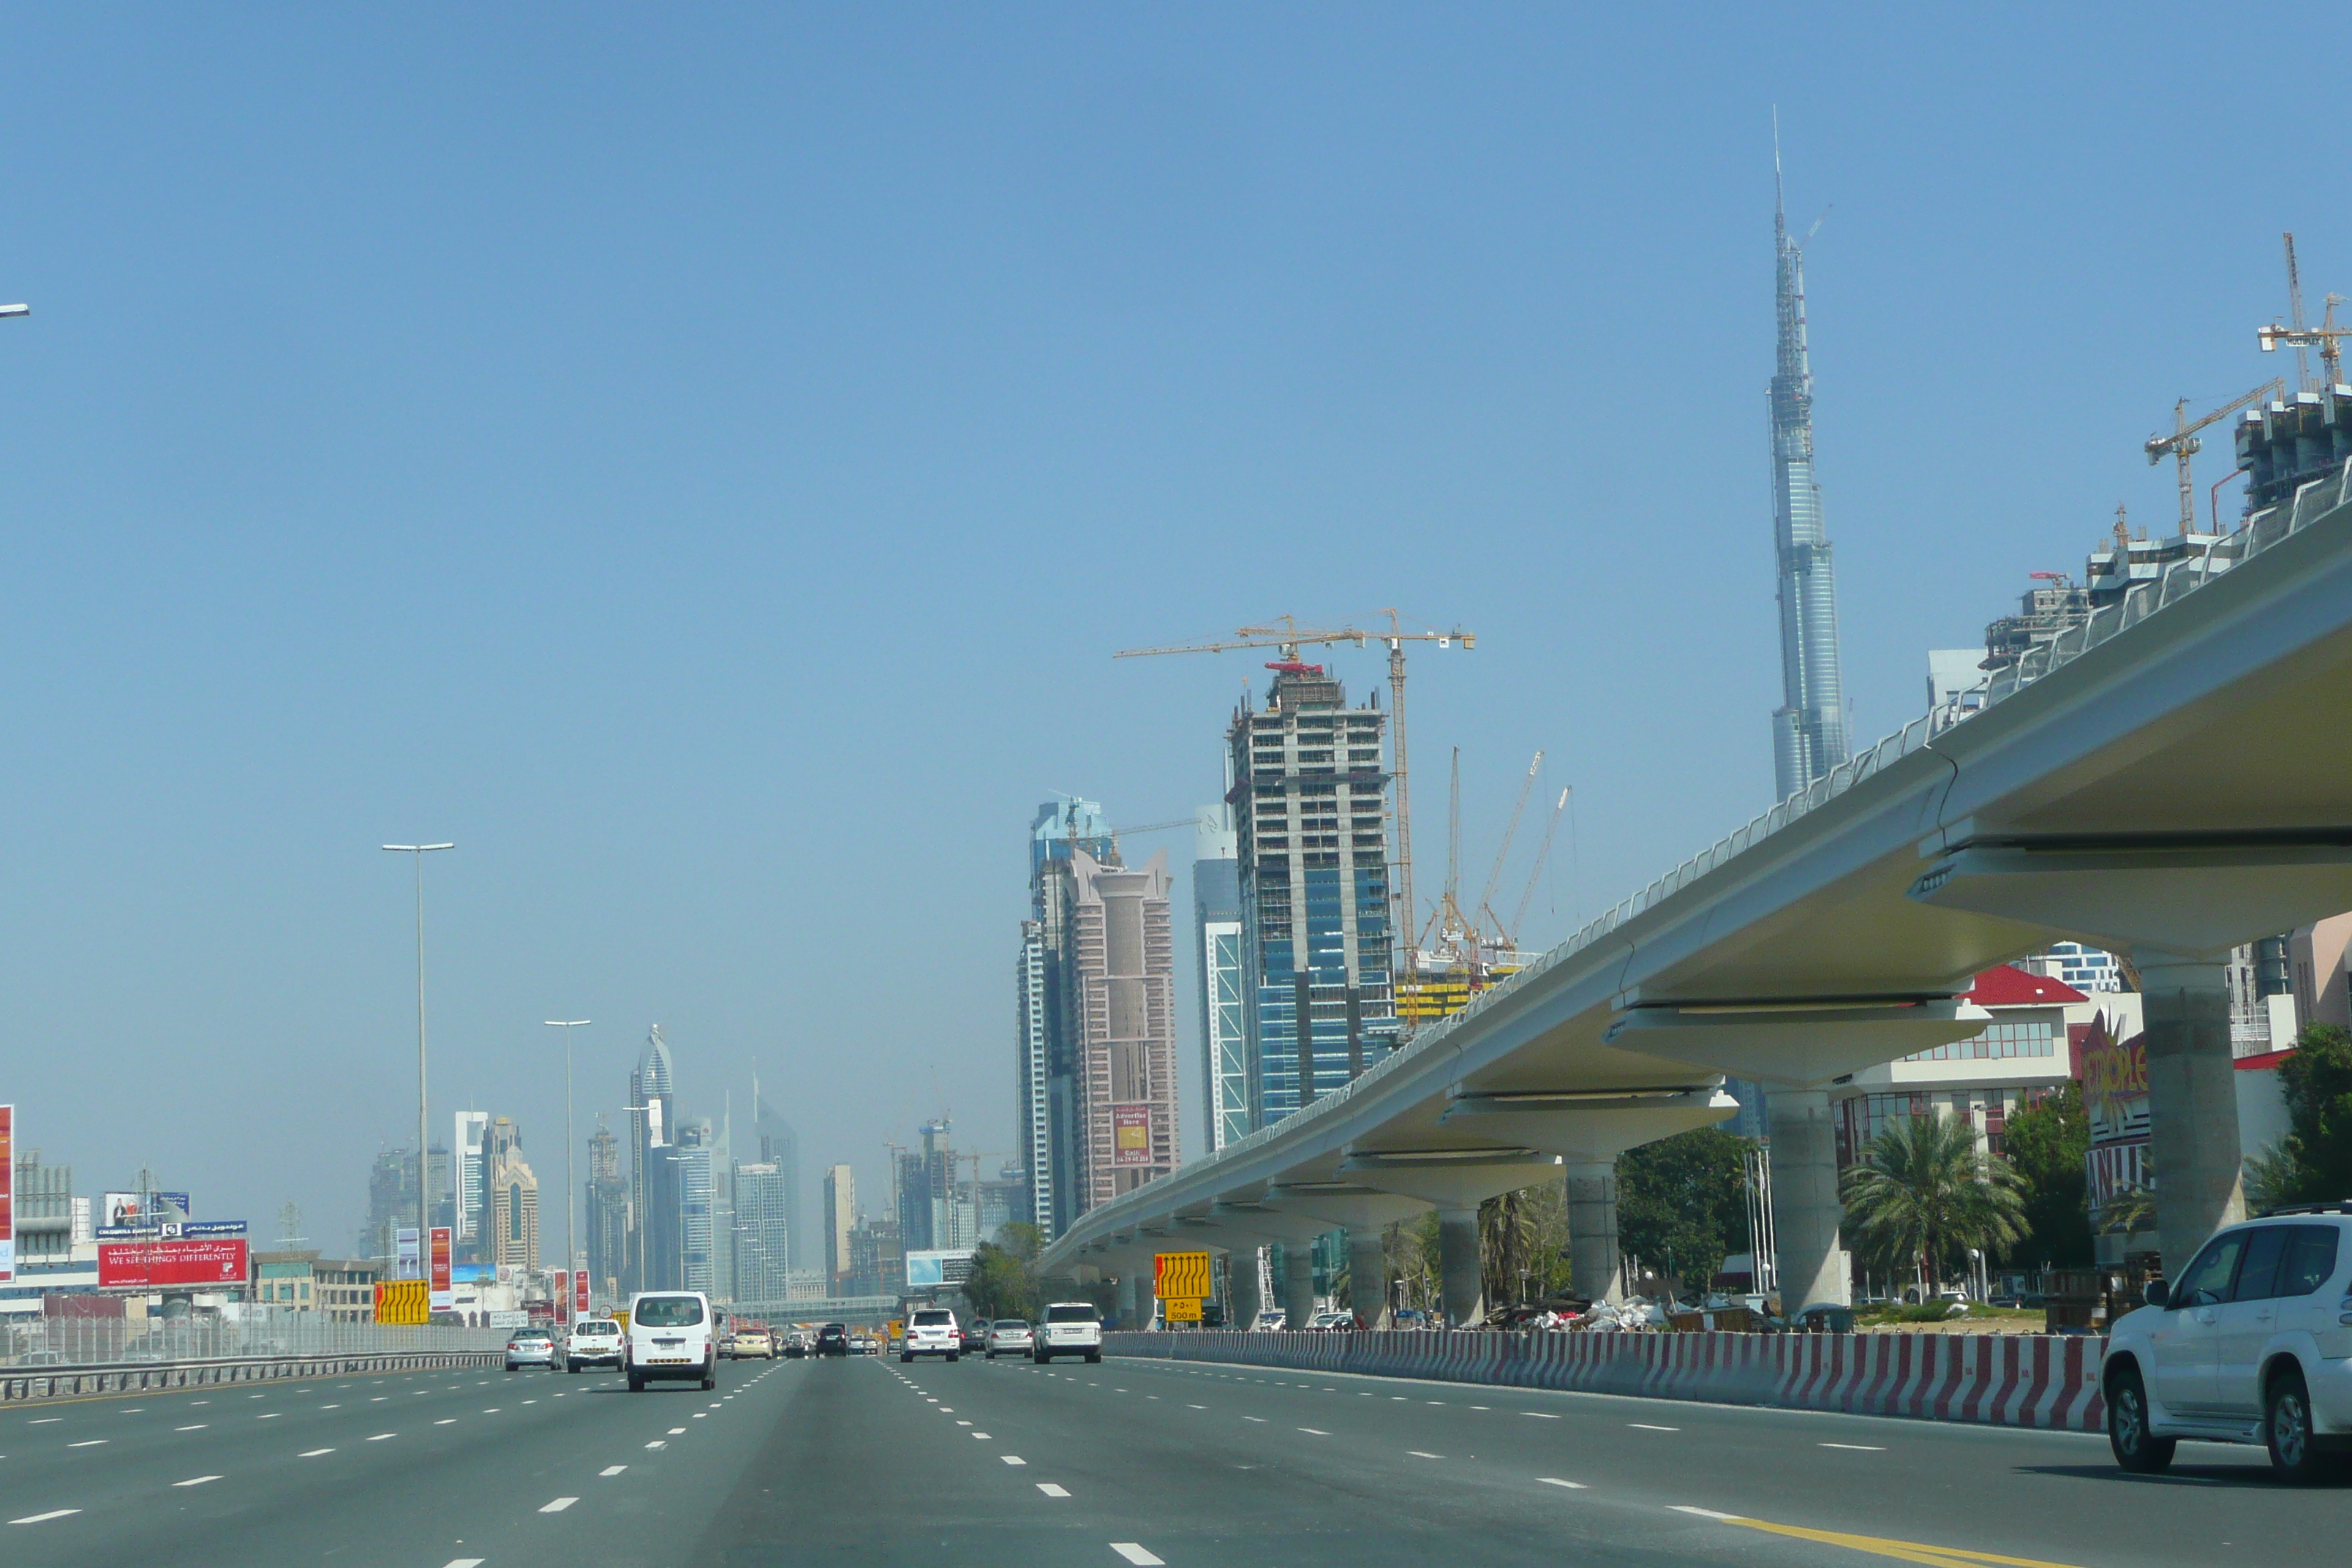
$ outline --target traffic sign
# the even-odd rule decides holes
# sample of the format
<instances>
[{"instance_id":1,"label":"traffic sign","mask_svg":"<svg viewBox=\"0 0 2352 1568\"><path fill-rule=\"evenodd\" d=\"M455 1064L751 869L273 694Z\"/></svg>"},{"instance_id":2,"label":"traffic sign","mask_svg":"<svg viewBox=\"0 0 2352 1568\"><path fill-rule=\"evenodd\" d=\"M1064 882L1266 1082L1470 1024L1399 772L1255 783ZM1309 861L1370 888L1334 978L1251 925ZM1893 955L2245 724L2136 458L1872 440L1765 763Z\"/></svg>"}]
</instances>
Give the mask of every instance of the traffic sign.
<instances>
[{"instance_id":1,"label":"traffic sign","mask_svg":"<svg viewBox=\"0 0 2352 1568\"><path fill-rule=\"evenodd\" d=\"M1200 1298L1163 1298L1161 1304L1163 1321L1169 1323L1183 1323L1199 1324L1202 1320L1202 1301Z\"/></svg>"},{"instance_id":2,"label":"traffic sign","mask_svg":"<svg viewBox=\"0 0 2352 1568\"><path fill-rule=\"evenodd\" d=\"M1201 1300L1212 1296L1211 1255L1207 1251L1155 1254L1155 1295L1162 1300Z\"/></svg>"}]
</instances>

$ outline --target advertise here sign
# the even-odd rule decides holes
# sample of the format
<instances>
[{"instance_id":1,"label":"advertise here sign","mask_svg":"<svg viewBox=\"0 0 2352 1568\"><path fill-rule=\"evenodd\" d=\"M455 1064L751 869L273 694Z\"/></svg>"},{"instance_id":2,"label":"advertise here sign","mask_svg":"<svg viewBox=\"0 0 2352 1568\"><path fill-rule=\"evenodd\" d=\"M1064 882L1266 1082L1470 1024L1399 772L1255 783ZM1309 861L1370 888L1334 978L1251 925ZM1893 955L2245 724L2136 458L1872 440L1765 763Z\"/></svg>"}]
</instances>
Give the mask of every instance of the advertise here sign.
<instances>
[{"instance_id":1,"label":"advertise here sign","mask_svg":"<svg viewBox=\"0 0 2352 1568\"><path fill-rule=\"evenodd\" d=\"M1114 1104L1112 1108L1113 1163L1115 1167L1147 1166L1151 1163L1151 1110L1148 1104Z\"/></svg>"},{"instance_id":2,"label":"advertise here sign","mask_svg":"<svg viewBox=\"0 0 2352 1568\"><path fill-rule=\"evenodd\" d=\"M100 1242L98 1247L99 1286L102 1289L142 1289L243 1284L247 1275L247 1242L242 1238L187 1238L126 1242Z\"/></svg>"}]
</instances>

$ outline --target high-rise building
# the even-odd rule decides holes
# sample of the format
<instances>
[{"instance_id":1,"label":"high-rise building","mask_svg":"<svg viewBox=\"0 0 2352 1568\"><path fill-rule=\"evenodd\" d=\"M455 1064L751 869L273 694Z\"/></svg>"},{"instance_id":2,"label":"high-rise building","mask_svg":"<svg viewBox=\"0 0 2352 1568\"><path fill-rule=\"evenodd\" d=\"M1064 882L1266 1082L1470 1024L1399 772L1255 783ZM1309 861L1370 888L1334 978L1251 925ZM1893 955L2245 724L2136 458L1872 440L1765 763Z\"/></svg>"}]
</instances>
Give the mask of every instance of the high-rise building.
<instances>
[{"instance_id":1,"label":"high-rise building","mask_svg":"<svg viewBox=\"0 0 2352 1568\"><path fill-rule=\"evenodd\" d=\"M1029 1224L1030 1208L1026 1175L1016 1164L1001 1165L996 1180L976 1180L971 1184L971 1201L976 1219L975 1236L978 1241L995 1242L1001 1230L1008 1224L1017 1221Z\"/></svg>"},{"instance_id":2,"label":"high-rise building","mask_svg":"<svg viewBox=\"0 0 2352 1568\"><path fill-rule=\"evenodd\" d=\"M461 1247L476 1240L483 1227L488 1171L486 1142L488 1114L475 1110L456 1111L453 1151L456 1161L457 1222L454 1239Z\"/></svg>"},{"instance_id":3,"label":"high-rise building","mask_svg":"<svg viewBox=\"0 0 2352 1568\"><path fill-rule=\"evenodd\" d=\"M1281 663L1262 710L1237 710L1228 733L1235 810L1252 1126L1270 1125L1364 1072L1397 1044L1385 814L1387 776L1381 761L1385 717L1376 705L1349 709L1342 686L1318 664Z\"/></svg>"},{"instance_id":4,"label":"high-rise building","mask_svg":"<svg viewBox=\"0 0 2352 1568\"><path fill-rule=\"evenodd\" d=\"M680 1289L719 1295L714 1268L715 1137L707 1119L681 1128L677 1146L669 1152L669 1163L675 1168L679 1210Z\"/></svg>"},{"instance_id":5,"label":"high-rise building","mask_svg":"<svg viewBox=\"0 0 2352 1568\"><path fill-rule=\"evenodd\" d=\"M1018 1154L1029 1177L1029 1216L1048 1240L1086 1207L1081 1183L1077 1062L1079 1000L1069 954L1072 855L1083 851L1100 862L1116 862L1117 847L1098 803L1066 796L1039 805L1028 841L1032 917L1024 922L1016 973L1016 1134L1022 1142Z\"/></svg>"},{"instance_id":6,"label":"high-rise building","mask_svg":"<svg viewBox=\"0 0 2352 1568\"><path fill-rule=\"evenodd\" d=\"M775 1164L784 1183L786 1220L793 1240L793 1268L804 1269L817 1264L803 1233L802 1173L797 1133L762 1098L756 1076L753 1082L754 1117L760 1162Z\"/></svg>"},{"instance_id":7,"label":"high-rise building","mask_svg":"<svg viewBox=\"0 0 2352 1568\"><path fill-rule=\"evenodd\" d=\"M1174 1170L1181 1160L1175 1056L1172 935L1169 898L1171 880L1162 851L1139 869L1102 862L1080 848L1067 861L1069 963L1075 996L1078 1207L1086 1210Z\"/></svg>"},{"instance_id":8,"label":"high-rise building","mask_svg":"<svg viewBox=\"0 0 2352 1568\"><path fill-rule=\"evenodd\" d=\"M509 1150L490 1170L493 1264L502 1268L536 1268L539 1265L538 1183L518 1150Z\"/></svg>"},{"instance_id":9,"label":"high-rise building","mask_svg":"<svg viewBox=\"0 0 2352 1568\"><path fill-rule=\"evenodd\" d=\"M897 1152L895 1197L898 1234L905 1251L943 1249L954 1245L951 1206L954 1199L955 1158L948 1142L950 1123L942 1117L921 1124L921 1148Z\"/></svg>"},{"instance_id":10,"label":"high-rise building","mask_svg":"<svg viewBox=\"0 0 2352 1568\"><path fill-rule=\"evenodd\" d=\"M1811 413L1812 398L1805 308L1802 243L1790 235L1782 205L1776 148L1776 271L1777 363L1769 395L1772 449L1779 609L1784 700L1773 717L1776 798L1784 799L1830 773L1849 756L1839 649L1833 564L1815 475Z\"/></svg>"},{"instance_id":11,"label":"high-rise building","mask_svg":"<svg viewBox=\"0 0 2352 1568\"><path fill-rule=\"evenodd\" d=\"M619 1291L629 1232L629 1191L622 1173L619 1143L610 1130L601 1125L589 1141L590 1172L585 1198L587 1266L599 1289L616 1295Z\"/></svg>"},{"instance_id":12,"label":"high-rise building","mask_svg":"<svg viewBox=\"0 0 2352 1568\"><path fill-rule=\"evenodd\" d=\"M683 1289L683 1271L680 1201L677 1168L672 1159L677 1131L671 1054L658 1025L651 1027L646 1052L631 1076L627 1109L631 1129L630 1214L632 1224L622 1282L623 1291Z\"/></svg>"},{"instance_id":13,"label":"high-rise building","mask_svg":"<svg viewBox=\"0 0 2352 1568\"><path fill-rule=\"evenodd\" d=\"M849 1237L856 1223L854 1172L848 1164L839 1163L828 1167L823 1181L823 1210L825 1221L824 1260L829 1290L841 1292L850 1268Z\"/></svg>"},{"instance_id":14,"label":"high-rise building","mask_svg":"<svg viewBox=\"0 0 2352 1568\"><path fill-rule=\"evenodd\" d=\"M1250 1131L1249 1059L1237 839L1230 805L1201 807L1196 830L1192 880L1204 1089L1203 1105L1209 1151L1213 1153Z\"/></svg>"},{"instance_id":15,"label":"high-rise building","mask_svg":"<svg viewBox=\"0 0 2352 1568\"><path fill-rule=\"evenodd\" d=\"M772 1161L737 1164L734 1182L736 1228L732 1299L739 1302L782 1302L790 1296L790 1244L783 1175Z\"/></svg>"}]
</instances>

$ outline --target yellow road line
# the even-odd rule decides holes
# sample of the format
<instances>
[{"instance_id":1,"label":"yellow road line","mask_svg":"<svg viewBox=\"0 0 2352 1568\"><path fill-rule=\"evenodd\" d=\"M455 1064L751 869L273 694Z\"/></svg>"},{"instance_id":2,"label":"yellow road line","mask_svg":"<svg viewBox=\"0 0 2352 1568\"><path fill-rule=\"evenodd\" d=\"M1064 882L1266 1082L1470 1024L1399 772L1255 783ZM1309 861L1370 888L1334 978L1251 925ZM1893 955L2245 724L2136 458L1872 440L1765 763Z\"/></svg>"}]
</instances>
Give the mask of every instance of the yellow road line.
<instances>
[{"instance_id":1,"label":"yellow road line","mask_svg":"<svg viewBox=\"0 0 2352 1568\"><path fill-rule=\"evenodd\" d=\"M1943 1568L1969 1568L1973 1565L1994 1564L2008 1568L2074 1568L2071 1565L2038 1560L1844 1532L1818 1530L1693 1508L1675 1510L1755 1530Z\"/></svg>"}]
</instances>

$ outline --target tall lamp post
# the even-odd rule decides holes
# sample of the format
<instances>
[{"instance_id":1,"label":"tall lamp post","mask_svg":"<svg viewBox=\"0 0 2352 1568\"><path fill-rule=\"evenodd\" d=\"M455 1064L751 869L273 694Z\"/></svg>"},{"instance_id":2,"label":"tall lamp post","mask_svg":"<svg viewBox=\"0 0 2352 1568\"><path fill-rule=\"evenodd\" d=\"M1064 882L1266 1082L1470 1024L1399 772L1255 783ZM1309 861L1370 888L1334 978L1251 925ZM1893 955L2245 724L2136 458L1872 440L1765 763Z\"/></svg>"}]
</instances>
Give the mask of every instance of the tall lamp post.
<instances>
[{"instance_id":1,"label":"tall lamp post","mask_svg":"<svg viewBox=\"0 0 2352 1568\"><path fill-rule=\"evenodd\" d=\"M455 848L454 843L381 846L386 851L410 853L415 858L416 928L417 1060L419 1083L419 1136L417 1152L419 1171L418 1244L423 1265L429 1226L429 1159L427 1135L426 1058L424 977L424 928L422 869L424 853Z\"/></svg>"},{"instance_id":2,"label":"tall lamp post","mask_svg":"<svg viewBox=\"0 0 2352 1568\"><path fill-rule=\"evenodd\" d=\"M566 1195L565 1233L567 1268L575 1270L581 1263L574 1233L574 1205L576 1194L573 1165L575 1139L573 1119L572 1040L571 1030L590 1024L593 1020L544 1020L544 1025L564 1030L566 1106ZM573 1312L573 1303L560 1304L565 1320L569 1321Z\"/></svg>"}]
</instances>

